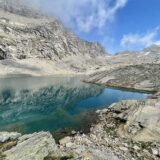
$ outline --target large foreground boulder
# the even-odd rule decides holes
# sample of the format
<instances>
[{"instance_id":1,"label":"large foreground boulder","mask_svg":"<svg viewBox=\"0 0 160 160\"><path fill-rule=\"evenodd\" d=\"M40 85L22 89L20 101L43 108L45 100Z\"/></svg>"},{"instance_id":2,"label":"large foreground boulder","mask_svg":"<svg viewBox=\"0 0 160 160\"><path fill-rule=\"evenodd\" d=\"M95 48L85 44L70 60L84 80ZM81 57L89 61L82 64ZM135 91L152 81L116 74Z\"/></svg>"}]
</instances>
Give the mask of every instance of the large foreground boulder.
<instances>
[{"instance_id":1,"label":"large foreground boulder","mask_svg":"<svg viewBox=\"0 0 160 160\"><path fill-rule=\"evenodd\" d=\"M123 122L120 126L118 130L118 134L123 137L127 137L132 139L136 141L143 141L148 142L153 141L160 142L160 101L157 99L149 99L145 101L139 101L133 100L123 101L116 104L112 107L112 111L116 113L114 116L115 116L115 118L119 119Z\"/></svg>"},{"instance_id":2,"label":"large foreground boulder","mask_svg":"<svg viewBox=\"0 0 160 160\"><path fill-rule=\"evenodd\" d=\"M17 144L10 149L5 151L4 154L4 159L7 160L43 160L48 157L55 157L55 158L60 156L60 153L54 139L53 139L52 135L48 132L38 132L40 133L36 133L22 136L17 139Z\"/></svg>"}]
</instances>

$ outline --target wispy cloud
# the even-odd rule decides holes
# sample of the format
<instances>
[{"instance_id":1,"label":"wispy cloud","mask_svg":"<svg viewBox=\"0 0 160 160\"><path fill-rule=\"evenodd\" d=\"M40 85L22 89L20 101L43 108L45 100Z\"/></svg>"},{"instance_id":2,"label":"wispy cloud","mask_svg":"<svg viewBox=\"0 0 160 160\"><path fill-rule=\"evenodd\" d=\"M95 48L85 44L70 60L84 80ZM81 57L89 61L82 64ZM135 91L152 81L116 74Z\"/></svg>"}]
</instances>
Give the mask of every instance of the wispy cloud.
<instances>
[{"instance_id":1,"label":"wispy cloud","mask_svg":"<svg viewBox=\"0 0 160 160\"><path fill-rule=\"evenodd\" d=\"M80 14L75 17L76 19L76 23L80 30L85 32L89 32L93 29L96 28L100 30L105 26L114 20L116 14L119 9L124 7L127 2L127 0L116 0L114 4L114 5L111 6L109 0L108 1L102 0L101 1L97 0L85 0L89 2L88 4L91 4L91 6L89 5L88 7L90 8L90 12L83 15L84 14ZM78 12L80 12L82 11L83 13L83 9Z\"/></svg>"},{"instance_id":2,"label":"wispy cloud","mask_svg":"<svg viewBox=\"0 0 160 160\"><path fill-rule=\"evenodd\" d=\"M63 22L67 25L73 28L75 28L82 32L90 32L95 29L101 30L102 28L107 26L108 25L113 21L118 10L124 7L126 4L128 0L78 0L68 0L66 3L66 0L31 0L34 1L44 9L50 13L54 14L57 17Z\"/></svg>"},{"instance_id":3,"label":"wispy cloud","mask_svg":"<svg viewBox=\"0 0 160 160\"><path fill-rule=\"evenodd\" d=\"M124 35L123 36L120 43L121 47L129 49L133 49L135 48L139 49L150 46L150 45L155 44L160 44L160 40L157 39L157 35L158 36L160 31L160 27L157 27L152 30L143 34L134 33L136 34L131 33Z\"/></svg>"}]
</instances>

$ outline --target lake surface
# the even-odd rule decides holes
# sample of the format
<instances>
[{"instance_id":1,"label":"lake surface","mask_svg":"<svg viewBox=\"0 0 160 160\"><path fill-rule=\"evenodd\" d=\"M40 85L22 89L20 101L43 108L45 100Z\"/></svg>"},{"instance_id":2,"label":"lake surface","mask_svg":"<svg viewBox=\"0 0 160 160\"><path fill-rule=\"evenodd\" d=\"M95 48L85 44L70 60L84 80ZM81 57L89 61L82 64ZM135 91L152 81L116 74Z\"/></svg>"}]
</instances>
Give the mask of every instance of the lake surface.
<instances>
[{"instance_id":1,"label":"lake surface","mask_svg":"<svg viewBox=\"0 0 160 160\"><path fill-rule=\"evenodd\" d=\"M87 84L80 81L80 77L40 77L36 78L30 77L25 77L21 78L14 78L0 79L0 131L17 131L23 133L32 133L36 131L48 131L53 132L65 128L69 128L77 130L81 130L88 125L93 117L91 113L96 110L110 105L115 102L122 100L131 99L144 99L149 95L147 94L106 88L99 86L91 84Z\"/></svg>"}]
</instances>

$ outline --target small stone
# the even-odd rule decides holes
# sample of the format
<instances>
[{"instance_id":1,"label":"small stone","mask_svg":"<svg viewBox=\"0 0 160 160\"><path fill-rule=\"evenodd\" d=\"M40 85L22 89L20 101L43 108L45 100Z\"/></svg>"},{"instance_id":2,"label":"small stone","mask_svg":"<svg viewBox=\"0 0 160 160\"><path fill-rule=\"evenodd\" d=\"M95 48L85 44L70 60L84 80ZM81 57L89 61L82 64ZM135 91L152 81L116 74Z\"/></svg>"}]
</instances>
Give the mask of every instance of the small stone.
<instances>
[{"instance_id":1,"label":"small stone","mask_svg":"<svg viewBox=\"0 0 160 160\"><path fill-rule=\"evenodd\" d=\"M74 129L72 132L71 130L71 134L74 135L77 133Z\"/></svg>"},{"instance_id":2,"label":"small stone","mask_svg":"<svg viewBox=\"0 0 160 160\"><path fill-rule=\"evenodd\" d=\"M137 153L137 157L141 157L142 155L139 153Z\"/></svg>"},{"instance_id":3,"label":"small stone","mask_svg":"<svg viewBox=\"0 0 160 160\"><path fill-rule=\"evenodd\" d=\"M128 151L128 148L124 147L120 147L119 149L123 151Z\"/></svg>"},{"instance_id":4,"label":"small stone","mask_svg":"<svg viewBox=\"0 0 160 160\"><path fill-rule=\"evenodd\" d=\"M102 114L104 114L108 112L108 109L104 109L100 112L102 112Z\"/></svg>"},{"instance_id":5,"label":"small stone","mask_svg":"<svg viewBox=\"0 0 160 160\"><path fill-rule=\"evenodd\" d=\"M100 114L101 110L97 110L96 113L99 114Z\"/></svg>"},{"instance_id":6,"label":"small stone","mask_svg":"<svg viewBox=\"0 0 160 160\"><path fill-rule=\"evenodd\" d=\"M144 153L148 153L148 150L144 149L143 150Z\"/></svg>"},{"instance_id":7,"label":"small stone","mask_svg":"<svg viewBox=\"0 0 160 160\"><path fill-rule=\"evenodd\" d=\"M127 147L128 147L128 144L127 143L123 143L124 146Z\"/></svg>"},{"instance_id":8,"label":"small stone","mask_svg":"<svg viewBox=\"0 0 160 160\"><path fill-rule=\"evenodd\" d=\"M104 138L104 139L107 143L109 140L108 138Z\"/></svg>"},{"instance_id":9,"label":"small stone","mask_svg":"<svg viewBox=\"0 0 160 160\"><path fill-rule=\"evenodd\" d=\"M113 108L116 104L117 103L115 103L111 104L108 108L109 109Z\"/></svg>"},{"instance_id":10,"label":"small stone","mask_svg":"<svg viewBox=\"0 0 160 160\"><path fill-rule=\"evenodd\" d=\"M138 146L134 145L133 148L135 150L140 150L140 148Z\"/></svg>"},{"instance_id":11,"label":"small stone","mask_svg":"<svg viewBox=\"0 0 160 160\"><path fill-rule=\"evenodd\" d=\"M71 142L67 143L66 142L66 147L69 148L70 148L75 144Z\"/></svg>"},{"instance_id":12,"label":"small stone","mask_svg":"<svg viewBox=\"0 0 160 160\"><path fill-rule=\"evenodd\" d=\"M92 134L90 136L92 139L97 140L97 139L96 135Z\"/></svg>"},{"instance_id":13,"label":"small stone","mask_svg":"<svg viewBox=\"0 0 160 160\"><path fill-rule=\"evenodd\" d=\"M113 113L112 117L115 118L117 117L117 114L115 113Z\"/></svg>"},{"instance_id":14,"label":"small stone","mask_svg":"<svg viewBox=\"0 0 160 160\"><path fill-rule=\"evenodd\" d=\"M154 156L155 154L156 156L160 154L159 153L158 149L154 148L151 149Z\"/></svg>"},{"instance_id":15,"label":"small stone","mask_svg":"<svg viewBox=\"0 0 160 160\"><path fill-rule=\"evenodd\" d=\"M71 138L69 136L64 138L60 140L59 139L59 144L62 145L64 145L70 142L71 142Z\"/></svg>"}]
</instances>

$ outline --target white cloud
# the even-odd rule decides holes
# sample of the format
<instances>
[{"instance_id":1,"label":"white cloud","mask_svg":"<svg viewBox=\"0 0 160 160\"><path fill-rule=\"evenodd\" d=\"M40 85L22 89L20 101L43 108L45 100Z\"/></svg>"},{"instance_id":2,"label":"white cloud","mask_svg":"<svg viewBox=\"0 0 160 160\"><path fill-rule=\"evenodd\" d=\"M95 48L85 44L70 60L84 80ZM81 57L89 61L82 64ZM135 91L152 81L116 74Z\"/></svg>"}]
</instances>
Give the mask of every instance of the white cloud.
<instances>
[{"instance_id":1,"label":"white cloud","mask_svg":"<svg viewBox=\"0 0 160 160\"><path fill-rule=\"evenodd\" d=\"M52 13L56 16L61 19L61 21L68 25L69 26L77 29L80 31L85 32L89 32L95 29L101 30L104 27L113 21L118 10L124 7L128 1L128 0L78 0L67 0L69 1L63 0L34 0L35 2L39 2L36 4L41 4L41 7L44 8L51 13Z\"/></svg>"},{"instance_id":2,"label":"white cloud","mask_svg":"<svg viewBox=\"0 0 160 160\"><path fill-rule=\"evenodd\" d=\"M91 6L89 5L91 8L91 10L89 14L77 16L76 19L77 25L82 31L87 32L91 31L94 28L102 29L106 24L107 23L109 23L114 19L115 15L119 9L124 7L127 2L127 0L116 0L115 4L112 6L110 6L110 1L100 0L102 1L96 0L88 0L86 1L90 1ZM80 11L81 13L81 10ZM82 11L83 13L83 10Z\"/></svg>"},{"instance_id":3,"label":"white cloud","mask_svg":"<svg viewBox=\"0 0 160 160\"><path fill-rule=\"evenodd\" d=\"M140 34L136 33L137 34L130 33L126 35L123 35L123 36L120 43L121 47L126 48L132 49L136 48L140 49L139 48L147 47L153 44L160 44L160 40L157 40L157 37L159 33L160 29L160 27L157 27L151 31L148 32L144 34Z\"/></svg>"}]
</instances>

